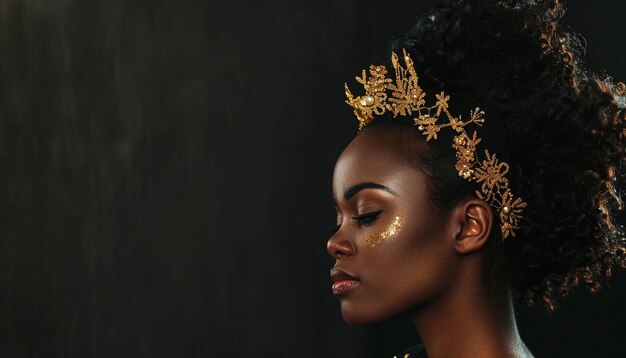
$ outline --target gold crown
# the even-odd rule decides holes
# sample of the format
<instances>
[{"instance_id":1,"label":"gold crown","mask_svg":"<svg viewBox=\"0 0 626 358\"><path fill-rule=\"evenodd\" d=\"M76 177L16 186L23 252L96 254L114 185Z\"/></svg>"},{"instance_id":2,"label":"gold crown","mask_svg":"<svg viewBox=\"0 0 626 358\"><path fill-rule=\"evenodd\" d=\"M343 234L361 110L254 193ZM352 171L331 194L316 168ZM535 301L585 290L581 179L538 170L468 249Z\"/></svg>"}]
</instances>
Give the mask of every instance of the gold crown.
<instances>
[{"instance_id":1,"label":"gold crown","mask_svg":"<svg viewBox=\"0 0 626 358\"><path fill-rule=\"evenodd\" d=\"M359 131L376 117L389 111L395 116L415 116L414 121L421 133L426 136L426 141L437 138L437 134L442 128L450 127L458 133L453 139L452 147L456 150L457 163L455 167L461 177L467 180L482 184L480 191L476 190L476 195L490 204L499 214L503 239L510 235L515 237L514 231L522 218L523 208L528 205L520 198L515 198L511 191L505 174L509 171L509 165L505 162L499 162L495 154L491 154L485 149L485 157L480 164L476 156L476 146L481 140L474 129L471 138L463 128L471 122L482 127L484 112L477 107L470 112L470 120L462 121L461 116L455 117L448 111L450 97L443 92L435 95L436 101L433 106L425 106L425 99L426 94L418 84L418 78L411 58L403 48L406 69L399 64L397 55L393 52L391 58L396 77L395 82L385 76L388 72L386 67L382 65L369 67L369 79L365 70L355 79L365 87L366 95L354 97L345 83L346 102L352 107L359 122ZM443 112L449 121L444 124L436 124Z\"/></svg>"}]
</instances>

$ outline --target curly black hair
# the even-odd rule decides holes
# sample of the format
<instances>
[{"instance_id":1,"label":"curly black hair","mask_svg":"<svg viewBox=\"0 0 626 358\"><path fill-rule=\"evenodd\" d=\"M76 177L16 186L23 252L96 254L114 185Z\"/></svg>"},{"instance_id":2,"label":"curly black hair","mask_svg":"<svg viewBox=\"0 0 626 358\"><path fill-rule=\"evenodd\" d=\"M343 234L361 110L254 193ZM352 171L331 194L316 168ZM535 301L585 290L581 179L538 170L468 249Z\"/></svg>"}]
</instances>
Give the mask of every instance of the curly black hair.
<instances>
[{"instance_id":1,"label":"curly black hair","mask_svg":"<svg viewBox=\"0 0 626 358\"><path fill-rule=\"evenodd\" d=\"M390 42L393 51L409 50L423 88L453 93L451 101L463 97L462 102L476 104L487 112L485 128L480 131L486 145L511 166L508 176L512 191L528 202L517 235L498 244L488 272L489 277L506 278L506 287L512 288L517 303L532 305L539 298L550 313L556 309L556 301L580 286L592 293L600 291L602 279L610 277L615 264L626 268L626 241L623 228L617 221L617 214L622 206L626 157L626 85L614 82L609 75L592 73L584 64L585 39L562 25L565 6L561 0L453 0L444 2L418 19L414 27ZM429 177L430 198L437 208L449 208L474 190L453 171L446 171L436 164L437 155L422 155L421 163ZM376 127L387 120L377 119L367 127ZM406 121L393 121L402 125L411 125ZM500 230L491 230L497 236Z\"/></svg>"}]
</instances>

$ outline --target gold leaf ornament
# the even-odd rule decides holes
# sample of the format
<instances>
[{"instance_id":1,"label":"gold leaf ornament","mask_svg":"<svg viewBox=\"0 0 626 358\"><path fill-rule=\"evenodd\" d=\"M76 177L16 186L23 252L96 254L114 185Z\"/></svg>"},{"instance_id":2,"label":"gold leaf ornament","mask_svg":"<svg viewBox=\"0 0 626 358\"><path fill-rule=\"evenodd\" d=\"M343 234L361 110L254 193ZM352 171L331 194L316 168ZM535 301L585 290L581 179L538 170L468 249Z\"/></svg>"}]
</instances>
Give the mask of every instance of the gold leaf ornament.
<instances>
[{"instance_id":1,"label":"gold leaf ornament","mask_svg":"<svg viewBox=\"0 0 626 358\"><path fill-rule=\"evenodd\" d=\"M352 107L359 123L358 132L376 117L391 111L394 118L398 116L411 116L417 128L428 141L437 139L437 134L444 128L449 127L457 133L453 139L452 147L456 152L457 161L455 165L458 175L464 179L481 184L480 191L476 190L476 195L487 202L494 208L500 220L503 239L515 235L515 230L519 229L519 224L523 218L523 211L527 203L512 194L506 175L509 171L509 163L499 162L497 156L484 149L485 159L478 161L476 147L481 141L475 129L470 137L464 128L471 124L483 126L485 112L478 107L470 111L469 120L463 121L460 116L453 116L449 110L450 96L443 91L435 95L435 104L431 106L426 105L426 94L420 86L418 77L409 54L403 48L403 56L405 67L401 65L395 52L392 52L391 59L395 79L387 78L389 72L385 66L370 65L368 72L363 70L361 76L355 79L364 87L365 95L354 96L345 83L346 103Z\"/></svg>"}]
</instances>

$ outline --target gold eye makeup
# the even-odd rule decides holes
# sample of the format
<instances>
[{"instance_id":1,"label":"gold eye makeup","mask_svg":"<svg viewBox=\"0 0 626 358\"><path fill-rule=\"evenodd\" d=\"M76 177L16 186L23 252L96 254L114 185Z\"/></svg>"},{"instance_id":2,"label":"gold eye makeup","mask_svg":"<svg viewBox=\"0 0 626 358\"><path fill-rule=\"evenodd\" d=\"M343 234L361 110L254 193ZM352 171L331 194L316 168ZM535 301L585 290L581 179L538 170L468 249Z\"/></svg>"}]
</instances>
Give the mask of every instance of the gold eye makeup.
<instances>
[{"instance_id":1,"label":"gold eye makeup","mask_svg":"<svg viewBox=\"0 0 626 358\"><path fill-rule=\"evenodd\" d=\"M379 232L372 234L366 241L367 246L374 247L378 244L383 241L389 241L395 239L395 238L401 229L405 221L399 216L395 216L391 222L386 228Z\"/></svg>"}]
</instances>

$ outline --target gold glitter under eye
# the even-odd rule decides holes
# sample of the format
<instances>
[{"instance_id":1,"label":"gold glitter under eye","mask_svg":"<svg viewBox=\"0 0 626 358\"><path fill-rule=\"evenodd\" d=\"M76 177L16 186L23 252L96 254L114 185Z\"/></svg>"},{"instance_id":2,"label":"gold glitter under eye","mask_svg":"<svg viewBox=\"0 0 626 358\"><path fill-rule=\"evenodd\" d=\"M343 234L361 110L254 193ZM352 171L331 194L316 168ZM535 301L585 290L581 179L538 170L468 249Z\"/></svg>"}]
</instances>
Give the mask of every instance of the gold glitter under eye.
<instances>
[{"instance_id":1,"label":"gold glitter under eye","mask_svg":"<svg viewBox=\"0 0 626 358\"><path fill-rule=\"evenodd\" d=\"M395 216L392 222L382 231L373 234L368 238L366 242L367 246L372 247L376 246L379 243L383 241L388 241L394 239L402 228L404 221L400 216Z\"/></svg>"}]
</instances>

